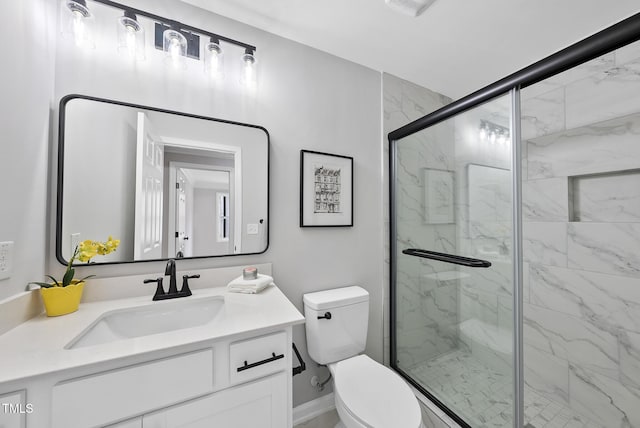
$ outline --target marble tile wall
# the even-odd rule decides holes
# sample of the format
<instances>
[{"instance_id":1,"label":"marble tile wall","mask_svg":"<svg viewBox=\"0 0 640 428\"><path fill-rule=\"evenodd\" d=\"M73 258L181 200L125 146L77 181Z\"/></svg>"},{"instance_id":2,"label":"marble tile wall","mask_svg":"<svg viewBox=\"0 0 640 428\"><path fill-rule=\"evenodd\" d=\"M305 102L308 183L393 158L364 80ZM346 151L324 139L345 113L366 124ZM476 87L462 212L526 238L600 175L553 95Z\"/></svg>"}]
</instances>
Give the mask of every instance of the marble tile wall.
<instances>
[{"instance_id":1,"label":"marble tile wall","mask_svg":"<svg viewBox=\"0 0 640 428\"><path fill-rule=\"evenodd\" d=\"M402 334L398 335L398 353L403 365L412 365L435 354L445 352L453 346L457 333L455 328L457 292L450 278L438 276L441 267L430 265L414 257L398 254L399 311L398 326ZM455 243L455 227L448 225L429 225L424 223L423 168L452 169L452 129L446 125L438 128L431 134L417 134L409 144L403 144L399 177L402 184L399 188L398 232L400 250L407 247L432 248L447 252ZM383 77L383 165L388 165L389 157L388 133L451 102L449 98L384 72ZM389 364L389 273L389 248L388 243L385 251L384 274L385 293L383 313L384 323L385 364ZM383 168L385 176L383 181L385 236L389 236L389 185L388 168Z\"/></svg>"},{"instance_id":2,"label":"marble tile wall","mask_svg":"<svg viewBox=\"0 0 640 428\"><path fill-rule=\"evenodd\" d=\"M564 405L604 427L640 427L640 253L640 104L640 43L636 43L524 90L522 94L522 128L526 149L523 189L523 245L527 284L524 303L525 379L527 389Z\"/></svg>"}]
</instances>

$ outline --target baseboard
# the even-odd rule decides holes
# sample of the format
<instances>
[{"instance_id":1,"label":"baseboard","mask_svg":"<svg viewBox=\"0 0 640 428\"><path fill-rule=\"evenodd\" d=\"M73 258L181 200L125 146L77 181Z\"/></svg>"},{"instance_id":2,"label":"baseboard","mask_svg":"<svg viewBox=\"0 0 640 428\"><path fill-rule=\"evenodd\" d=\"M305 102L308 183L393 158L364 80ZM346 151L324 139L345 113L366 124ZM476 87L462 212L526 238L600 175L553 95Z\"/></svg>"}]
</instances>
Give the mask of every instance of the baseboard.
<instances>
[{"instance_id":1,"label":"baseboard","mask_svg":"<svg viewBox=\"0 0 640 428\"><path fill-rule=\"evenodd\" d=\"M333 392L297 406L293 410L293 425L295 425L309 421L319 415L335 408L334 394Z\"/></svg>"}]
</instances>

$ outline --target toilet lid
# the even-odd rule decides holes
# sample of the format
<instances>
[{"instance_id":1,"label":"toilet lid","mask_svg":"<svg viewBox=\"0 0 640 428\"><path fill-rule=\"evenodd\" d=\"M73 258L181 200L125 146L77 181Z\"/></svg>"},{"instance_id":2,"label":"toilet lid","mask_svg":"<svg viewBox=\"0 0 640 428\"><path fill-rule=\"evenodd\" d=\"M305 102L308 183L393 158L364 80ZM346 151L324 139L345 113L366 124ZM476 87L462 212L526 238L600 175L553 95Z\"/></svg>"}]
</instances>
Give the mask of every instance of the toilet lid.
<instances>
[{"instance_id":1,"label":"toilet lid","mask_svg":"<svg viewBox=\"0 0 640 428\"><path fill-rule=\"evenodd\" d=\"M336 394L349 412L353 416L366 426L378 428L396 428L400 427L413 428L419 428L421 421L421 412L416 398L409 386L395 373L365 355L361 355L333 364L331 368L334 376L334 387Z\"/></svg>"}]
</instances>

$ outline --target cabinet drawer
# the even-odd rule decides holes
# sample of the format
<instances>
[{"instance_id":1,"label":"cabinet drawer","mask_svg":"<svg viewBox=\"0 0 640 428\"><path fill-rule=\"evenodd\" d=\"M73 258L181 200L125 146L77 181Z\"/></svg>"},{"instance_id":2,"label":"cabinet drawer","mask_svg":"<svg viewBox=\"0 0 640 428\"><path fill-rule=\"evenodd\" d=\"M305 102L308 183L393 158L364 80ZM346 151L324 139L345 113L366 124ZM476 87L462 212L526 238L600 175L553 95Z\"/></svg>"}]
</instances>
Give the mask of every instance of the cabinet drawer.
<instances>
[{"instance_id":1,"label":"cabinet drawer","mask_svg":"<svg viewBox=\"0 0 640 428\"><path fill-rule=\"evenodd\" d=\"M100 426L170 405L212 392L213 388L213 349L208 349L191 353L68 381L54 386L52 398L52 428L83 428Z\"/></svg>"},{"instance_id":2,"label":"cabinet drawer","mask_svg":"<svg viewBox=\"0 0 640 428\"><path fill-rule=\"evenodd\" d=\"M287 347L287 340L285 331L256 338L231 343L230 348L230 381L232 384L244 382L253 379L285 369L289 361L289 350Z\"/></svg>"}]
</instances>

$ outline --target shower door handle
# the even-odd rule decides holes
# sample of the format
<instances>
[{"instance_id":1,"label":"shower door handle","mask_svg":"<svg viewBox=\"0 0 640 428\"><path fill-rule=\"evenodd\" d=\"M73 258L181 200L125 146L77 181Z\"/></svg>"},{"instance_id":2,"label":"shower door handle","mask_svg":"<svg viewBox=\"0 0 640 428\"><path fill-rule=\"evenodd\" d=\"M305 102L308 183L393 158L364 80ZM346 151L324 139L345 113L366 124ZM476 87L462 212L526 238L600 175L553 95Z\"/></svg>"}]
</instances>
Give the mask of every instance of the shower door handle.
<instances>
[{"instance_id":1,"label":"shower door handle","mask_svg":"<svg viewBox=\"0 0 640 428\"><path fill-rule=\"evenodd\" d=\"M430 259L447 263L450 263L464 266L478 268L476 267L486 268L491 266L491 262L484 260L443 253L420 249L412 249L404 249L401 253L413 256Z\"/></svg>"}]
</instances>

